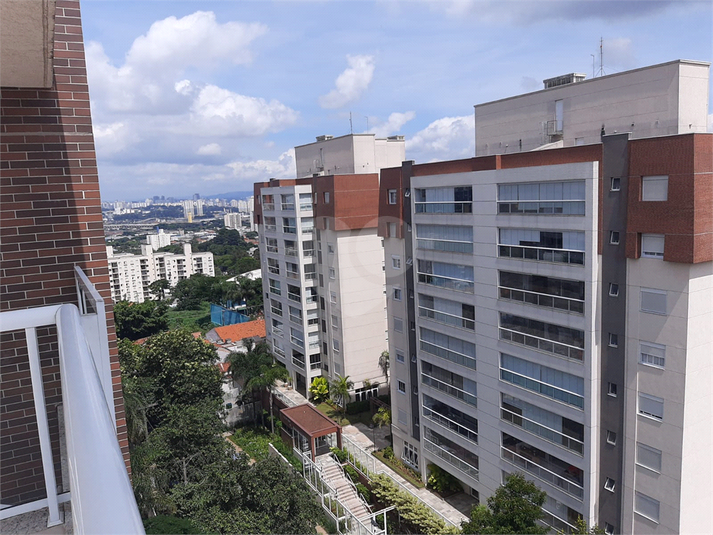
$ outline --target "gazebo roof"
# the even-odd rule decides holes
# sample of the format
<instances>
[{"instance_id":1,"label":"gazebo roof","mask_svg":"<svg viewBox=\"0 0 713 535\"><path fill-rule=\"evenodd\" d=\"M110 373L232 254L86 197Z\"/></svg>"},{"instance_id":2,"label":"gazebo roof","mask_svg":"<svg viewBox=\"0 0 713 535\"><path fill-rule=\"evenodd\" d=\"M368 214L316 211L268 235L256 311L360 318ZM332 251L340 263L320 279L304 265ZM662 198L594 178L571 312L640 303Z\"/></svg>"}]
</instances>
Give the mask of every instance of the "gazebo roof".
<instances>
[{"instance_id":1,"label":"gazebo roof","mask_svg":"<svg viewBox=\"0 0 713 535\"><path fill-rule=\"evenodd\" d=\"M283 409L280 412L289 422L292 426L297 427L304 432L305 435L312 437L322 436L339 430L340 426L333 420L326 416L309 403Z\"/></svg>"}]
</instances>

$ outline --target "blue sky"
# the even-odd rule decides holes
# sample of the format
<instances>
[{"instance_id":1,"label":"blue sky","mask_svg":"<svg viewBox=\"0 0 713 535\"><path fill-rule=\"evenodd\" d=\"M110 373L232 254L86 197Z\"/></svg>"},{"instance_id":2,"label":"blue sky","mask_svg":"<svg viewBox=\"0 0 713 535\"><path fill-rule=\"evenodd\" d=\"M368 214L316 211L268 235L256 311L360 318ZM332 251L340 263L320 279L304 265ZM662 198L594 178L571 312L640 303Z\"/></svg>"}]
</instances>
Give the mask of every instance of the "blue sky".
<instances>
[{"instance_id":1,"label":"blue sky","mask_svg":"<svg viewBox=\"0 0 713 535\"><path fill-rule=\"evenodd\" d=\"M421 162L473 156L473 105L542 88L542 79L571 72L592 73L592 53L599 71L599 38L604 39L604 72L608 74L681 58L708 61L713 57L713 3L686 1L557 1L416 0L148 1L83 0L82 12L90 91L103 200L138 200L155 195L186 196L252 189L252 182L273 177L294 177L293 146L309 143L319 134L344 135L350 132L349 113L356 133L369 131L381 136L399 134L406 136L406 158Z\"/></svg>"}]
</instances>

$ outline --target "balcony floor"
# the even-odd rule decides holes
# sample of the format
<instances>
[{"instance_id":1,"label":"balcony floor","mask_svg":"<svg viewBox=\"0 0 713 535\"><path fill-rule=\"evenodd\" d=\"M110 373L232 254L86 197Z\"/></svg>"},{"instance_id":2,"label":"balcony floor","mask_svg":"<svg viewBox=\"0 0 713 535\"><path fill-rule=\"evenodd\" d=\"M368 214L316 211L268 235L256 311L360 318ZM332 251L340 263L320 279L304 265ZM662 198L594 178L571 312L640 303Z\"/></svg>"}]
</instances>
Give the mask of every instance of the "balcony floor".
<instances>
[{"instance_id":1,"label":"balcony floor","mask_svg":"<svg viewBox=\"0 0 713 535\"><path fill-rule=\"evenodd\" d=\"M51 535L69 535L73 534L71 507L69 503L65 504L60 504L60 514L65 519L64 523L49 528L47 527L48 509L44 508L39 510L26 513L0 521L0 532L4 535L36 534Z\"/></svg>"}]
</instances>

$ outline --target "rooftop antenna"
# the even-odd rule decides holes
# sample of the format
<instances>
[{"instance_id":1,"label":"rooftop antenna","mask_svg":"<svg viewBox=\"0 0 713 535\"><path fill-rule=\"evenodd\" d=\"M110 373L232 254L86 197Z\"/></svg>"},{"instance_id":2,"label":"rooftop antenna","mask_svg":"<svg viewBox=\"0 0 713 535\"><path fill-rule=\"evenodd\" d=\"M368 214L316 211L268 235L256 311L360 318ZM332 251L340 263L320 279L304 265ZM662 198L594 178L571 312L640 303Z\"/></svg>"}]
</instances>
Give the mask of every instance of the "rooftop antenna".
<instances>
[{"instance_id":1,"label":"rooftop antenna","mask_svg":"<svg viewBox=\"0 0 713 535\"><path fill-rule=\"evenodd\" d=\"M606 75L606 74L603 67L603 39L604 38L600 37L600 62L599 75L601 76Z\"/></svg>"},{"instance_id":2,"label":"rooftop antenna","mask_svg":"<svg viewBox=\"0 0 713 535\"><path fill-rule=\"evenodd\" d=\"M351 110L350 113L349 117L350 127L350 134L353 134L352 114Z\"/></svg>"},{"instance_id":3,"label":"rooftop antenna","mask_svg":"<svg viewBox=\"0 0 713 535\"><path fill-rule=\"evenodd\" d=\"M592 76L593 78L596 77L595 70L595 56L594 54L590 54L590 55L592 58Z\"/></svg>"}]
</instances>

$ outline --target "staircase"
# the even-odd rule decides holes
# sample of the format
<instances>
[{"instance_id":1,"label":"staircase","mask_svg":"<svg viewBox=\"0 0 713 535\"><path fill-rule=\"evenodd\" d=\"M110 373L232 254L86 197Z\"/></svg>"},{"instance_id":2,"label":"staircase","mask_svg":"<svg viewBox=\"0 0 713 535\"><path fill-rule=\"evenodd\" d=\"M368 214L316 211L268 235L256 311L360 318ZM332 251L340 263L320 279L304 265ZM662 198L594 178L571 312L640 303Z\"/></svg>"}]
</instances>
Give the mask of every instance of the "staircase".
<instances>
[{"instance_id":1,"label":"staircase","mask_svg":"<svg viewBox=\"0 0 713 535\"><path fill-rule=\"evenodd\" d=\"M368 526L371 524L371 511L362 500L353 484L347 477L339 463L330 455L325 455L317 458L317 464L321 469L323 478L336 492L337 498L349 511L352 515L363 523Z\"/></svg>"}]
</instances>

